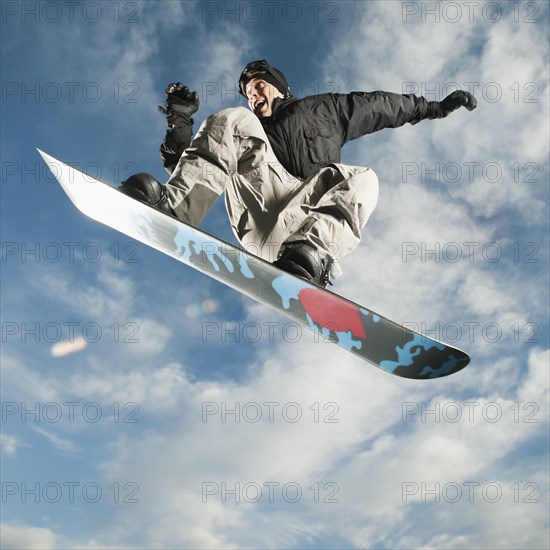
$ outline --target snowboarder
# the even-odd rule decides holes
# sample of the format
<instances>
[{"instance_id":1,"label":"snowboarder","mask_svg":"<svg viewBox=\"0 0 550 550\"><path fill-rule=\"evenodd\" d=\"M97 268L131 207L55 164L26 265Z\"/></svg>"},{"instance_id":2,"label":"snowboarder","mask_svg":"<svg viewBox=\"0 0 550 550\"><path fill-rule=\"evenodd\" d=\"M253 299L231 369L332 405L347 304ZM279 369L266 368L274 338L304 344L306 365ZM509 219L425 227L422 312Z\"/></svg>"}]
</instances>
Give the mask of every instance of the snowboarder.
<instances>
[{"instance_id":1,"label":"snowboarder","mask_svg":"<svg viewBox=\"0 0 550 550\"><path fill-rule=\"evenodd\" d=\"M443 118L463 105L470 111L476 107L476 98L468 92L457 90L441 101L428 101L422 97L378 91L315 95L299 99L292 96L285 75L264 60L248 63L239 78L239 91L247 99L249 110L242 107L224 109L207 118L192 139L193 116L199 108L199 95L180 83L170 84L166 90L166 106L158 108L166 115L169 128L160 149L164 166L171 175L165 186L146 173L134 174L119 187L121 191L168 213L191 225L199 224L220 194L225 193L225 203L233 231L244 248L283 269L324 287L341 274L340 261L358 246L363 228L376 205L378 197L378 179L371 168L341 165L341 149L346 142L382 129L417 123L422 120Z\"/></svg>"}]
</instances>

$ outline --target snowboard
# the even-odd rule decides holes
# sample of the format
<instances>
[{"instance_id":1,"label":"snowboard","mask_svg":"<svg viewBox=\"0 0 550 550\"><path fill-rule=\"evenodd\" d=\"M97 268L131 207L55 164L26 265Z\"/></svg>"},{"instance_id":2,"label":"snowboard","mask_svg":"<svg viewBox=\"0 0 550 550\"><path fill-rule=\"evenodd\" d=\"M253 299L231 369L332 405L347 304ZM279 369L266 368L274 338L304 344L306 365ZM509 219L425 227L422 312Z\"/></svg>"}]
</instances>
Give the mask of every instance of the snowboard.
<instances>
[{"instance_id":1,"label":"snowboard","mask_svg":"<svg viewBox=\"0 0 550 550\"><path fill-rule=\"evenodd\" d=\"M460 350L413 331L375 312L284 271L244 250L121 193L117 189L75 169L38 149L40 154L72 202L82 213L199 271L251 298L273 308L290 319L305 326L354 355L394 375L414 379L427 379L443 377L459 371L469 363L469 356Z\"/></svg>"}]
</instances>

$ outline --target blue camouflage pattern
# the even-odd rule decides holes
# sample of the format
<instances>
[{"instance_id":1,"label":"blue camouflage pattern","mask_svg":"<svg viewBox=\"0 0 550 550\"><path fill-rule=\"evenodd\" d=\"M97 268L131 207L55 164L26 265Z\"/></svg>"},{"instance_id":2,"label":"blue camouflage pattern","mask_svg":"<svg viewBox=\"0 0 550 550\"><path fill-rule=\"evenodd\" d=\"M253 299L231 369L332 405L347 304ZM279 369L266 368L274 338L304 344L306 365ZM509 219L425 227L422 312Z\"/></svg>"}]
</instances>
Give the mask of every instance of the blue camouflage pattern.
<instances>
[{"instance_id":1,"label":"blue camouflage pattern","mask_svg":"<svg viewBox=\"0 0 550 550\"><path fill-rule=\"evenodd\" d=\"M121 193L114 188L84 174L44 153L39 151L72 201L83 213L200 271L253 299L271 307L356 356L388 372L401 377L416 379L438 378L455 373L466 366L470 359L463 351L408 329L382 316L327 290L285 272L244 250L202 231Z\"/></svg>"}]
</instances>

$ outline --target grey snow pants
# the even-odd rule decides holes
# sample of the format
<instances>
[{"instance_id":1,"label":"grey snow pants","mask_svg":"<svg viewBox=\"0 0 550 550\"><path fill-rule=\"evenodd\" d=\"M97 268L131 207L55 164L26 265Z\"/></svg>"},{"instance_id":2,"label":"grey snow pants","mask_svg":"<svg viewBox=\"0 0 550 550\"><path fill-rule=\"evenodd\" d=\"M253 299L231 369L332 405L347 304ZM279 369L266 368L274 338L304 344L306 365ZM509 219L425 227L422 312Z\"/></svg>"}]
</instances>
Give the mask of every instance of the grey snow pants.
<instances>
[{"instance_id":1,"label":"grey snow pants","mask_svg":"<svg viewBox=\"0 0 550 550\"><path fill-rule=\"evenodd\" d=\"M232 229L242 246L249 252L271 262L275 261L282 247L296 241L307 241L317 248L321 257L331 256L332 260L331 277L336 279L341 273L339 261L354 250L360 242L361 231L375 207L378 199L378 178L370 168L333 164L323 167L304 181L288 173L276 158L260 121L252 112L243 107L223 109L204 121L189 147L183 153L166 186L170 204L179 218L193 225L198 225L219 195L225 192L225 203Z\"/></svg>"}]
</instances>

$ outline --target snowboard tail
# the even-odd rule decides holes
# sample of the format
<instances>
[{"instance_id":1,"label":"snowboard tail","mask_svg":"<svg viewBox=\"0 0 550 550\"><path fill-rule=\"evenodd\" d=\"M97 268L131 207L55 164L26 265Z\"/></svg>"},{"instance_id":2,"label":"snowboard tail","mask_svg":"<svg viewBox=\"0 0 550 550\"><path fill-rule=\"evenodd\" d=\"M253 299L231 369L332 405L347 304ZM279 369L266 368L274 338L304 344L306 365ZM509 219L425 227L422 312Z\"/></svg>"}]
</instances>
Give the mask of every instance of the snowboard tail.
<instances>
[{"instance_id":1,"label":"snowboard tail","mask_svg":"<svg viewBox=\"0 0 550 550\"><path fill-rule=\"evenodd\" d=\"M38 150L40 154L75 206L86 215L128 236L148 245L254 299L273 308L293 320L317 332L325 338L364 360L397 376L415 379L439 378L457 372L469 363L469 356L460 350L410 330L387 318L329 291L283 271L271 264L235 246L136 200L101 182Z\"/></svg>"}]
</instances>

